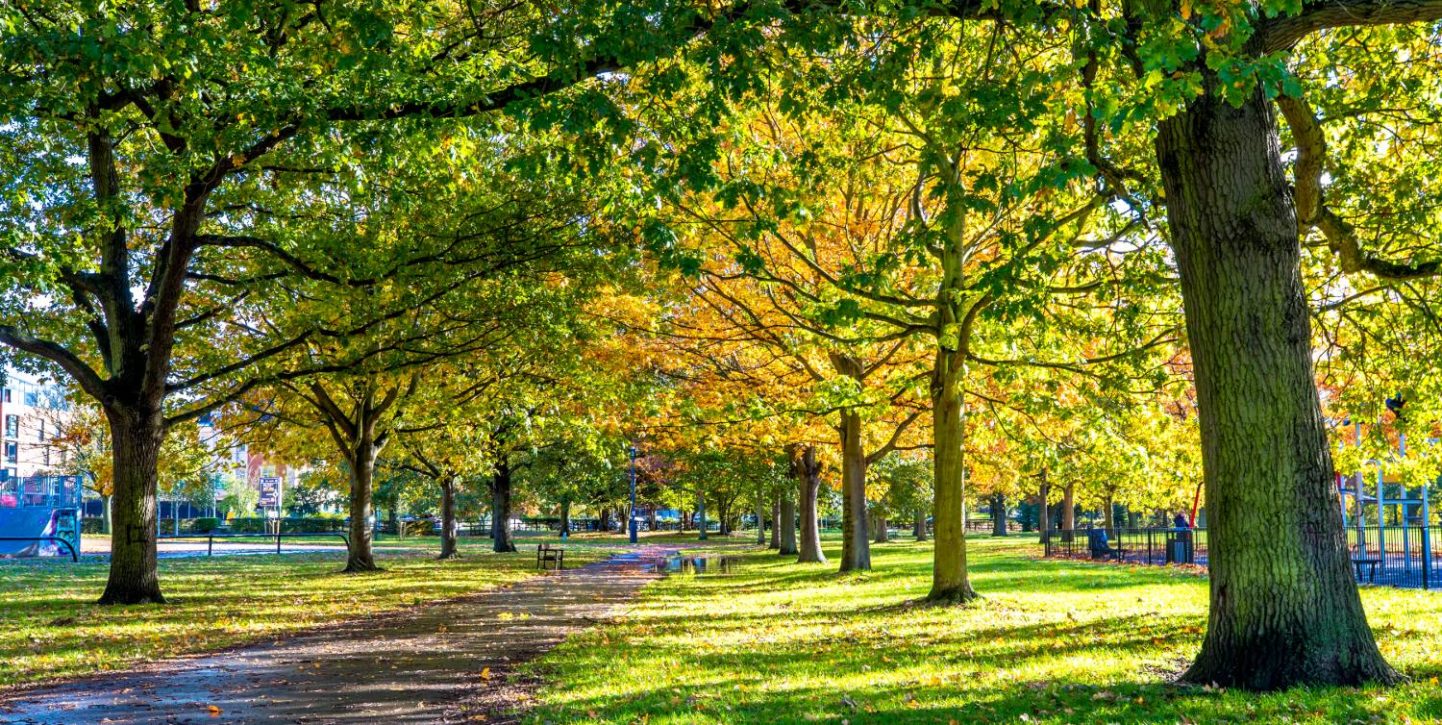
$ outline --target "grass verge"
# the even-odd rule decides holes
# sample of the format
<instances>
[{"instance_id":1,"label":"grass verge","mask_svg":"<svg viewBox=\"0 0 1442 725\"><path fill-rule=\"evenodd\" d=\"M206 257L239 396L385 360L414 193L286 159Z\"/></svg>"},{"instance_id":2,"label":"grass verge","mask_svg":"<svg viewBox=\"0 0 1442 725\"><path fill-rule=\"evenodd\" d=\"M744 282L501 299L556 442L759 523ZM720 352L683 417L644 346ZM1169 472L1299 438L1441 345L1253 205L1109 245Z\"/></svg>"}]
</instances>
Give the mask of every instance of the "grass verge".
<instances>
[{"instance_id":1,"label":"grass verge","mask_svg":"<svg viewBox=\"0 0 1442 725\"><path fill-rule=\"evenodd\" d=\"M1302 689L1264 695L1170 684L1195 654L1205 622L1207 587L1204 576L1165 568L1037 560L1034 539L972 539L972 582L986 599L970 607L914 606L930 586L930 545L900 542L873 547L873 572L839 577L831 565L801 565L751 546L734 550L744 561L729 575L673 576L650 585L622 618L571 639L531 667L547 681L527 722L700 723L847 723L1302 722L1306 723L1435 721L1442 718L1442 593L1366 587L1363 598L1385 656L1413 679L1401 687Z\"/></svg>"}]
</instances>

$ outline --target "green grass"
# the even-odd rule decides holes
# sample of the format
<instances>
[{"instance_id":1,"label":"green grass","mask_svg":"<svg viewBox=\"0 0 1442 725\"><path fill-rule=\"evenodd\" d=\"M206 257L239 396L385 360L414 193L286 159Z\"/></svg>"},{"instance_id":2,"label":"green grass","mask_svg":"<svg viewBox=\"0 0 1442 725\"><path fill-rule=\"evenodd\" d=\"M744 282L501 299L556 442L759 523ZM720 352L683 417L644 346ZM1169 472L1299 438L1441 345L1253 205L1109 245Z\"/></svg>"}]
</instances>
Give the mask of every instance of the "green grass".
<instances>
[{"instance_id":1,"label":"green grass","mask_svg":"<svg viewBox=\"0 0 1442 725\"><path fill-rule=\"evenodd\" d=\"M972 606L936 608L908 604L926 594L930 583L930 546L911 543L889 543L873 548L874 572L839 577L831 564L805 566L747 546L732 550L745 560L734 574L713 576L673 576L650 585L619 620L572 638L533 666L548 681L527 721L556 723L589 720L619 723L770 722L894 723L1109 722L1401 722L1442 720L1442 594L1368 587L1362 595L1385 656L1413 679L1399 688L1303 689L1264 695L1170 684L1196 653L1205 622L1207 587L1203 576L1164 568L1038 560L1033 538L971 540L972 581L986 599Z\"/></svg>"},{"instance_id":2,"label":"green grass","mask_svg":"<svg viewBox=\"0 0 1442 725\"><path fill-rule=\"evenodd\" d=\"M485 550L489 540L463 538L461 560L435 561L436 539L410 539L377 547L377 563L386 570L378 574L348 575L337 572L344 563L343 549L333 553L236 556L160 560L160 573L168 604L102 608L93 603L104 587L107 564L90 557L75 565L67 560L0 560L0 688L124 668L160 657L196 653L270 638L320 625L462 595L513 582L534 574L534 545L544 538L520 538L516 554L496 554ZM566 544L568 567L600 559L620 544L609 541L573 541Z\"/></svg>"}]
</instances>

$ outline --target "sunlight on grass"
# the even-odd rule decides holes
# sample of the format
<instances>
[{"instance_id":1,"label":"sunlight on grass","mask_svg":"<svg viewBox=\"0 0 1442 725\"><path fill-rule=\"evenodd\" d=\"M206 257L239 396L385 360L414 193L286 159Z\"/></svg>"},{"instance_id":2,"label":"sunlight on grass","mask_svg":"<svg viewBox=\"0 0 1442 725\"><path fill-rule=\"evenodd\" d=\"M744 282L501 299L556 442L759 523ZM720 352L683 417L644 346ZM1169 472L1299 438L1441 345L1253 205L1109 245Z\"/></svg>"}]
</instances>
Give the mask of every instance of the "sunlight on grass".
<instances>
[{"instance_id":1,"label":"sunlight on grass","mask_svg":"<svg viewBox=\"0 0 1442 725\"><path fill-rule=\"evenodd\" d=\"M520 580L535 573L534 546L539 537L520 540L517 554L496 554L485 550L490 541L463 539L461 560L435 561L436 540L413 539L404 546L377 547L380 574L341 575L345 552L178 559L161 559L159 572L169 604L103 608L93 603L104 586L108 566L102 561L11 560L0 563L0 687L125 668L161 657L202 652L270 638L316 626L469 594ZM605 557L610 544L568 544L568 564L577 566Z\"/></svg>"},{"instance_id":2,"label":"sunlight on grass","mask_svg":"<svg viewBox=\"0 0 1442 725\"><path fill-rule=\"evenodd\" d=\"M1431 720L1442 717L1442 695L1435 677L1442 671L1442 594L1368 587L1363 598L1388 659L1414 679L1398 689L1299 690L1262 696L1169 684L1195 654L1205 622L1207 589L1205 577L1170 569L1038 560L1033 538L972 540L972 580L986 600L968 608L938 608L913 605L930 586L930 545L894 542L873 548L874 572L838 577L832 565L804 565L749 547L728 551L745 559L733 575L675 576L652 584L621 620L573 638L535 666L549 679L529 722L592 720L621 723L770 722L1306 722Z\"/></svg>"}]
</instances>

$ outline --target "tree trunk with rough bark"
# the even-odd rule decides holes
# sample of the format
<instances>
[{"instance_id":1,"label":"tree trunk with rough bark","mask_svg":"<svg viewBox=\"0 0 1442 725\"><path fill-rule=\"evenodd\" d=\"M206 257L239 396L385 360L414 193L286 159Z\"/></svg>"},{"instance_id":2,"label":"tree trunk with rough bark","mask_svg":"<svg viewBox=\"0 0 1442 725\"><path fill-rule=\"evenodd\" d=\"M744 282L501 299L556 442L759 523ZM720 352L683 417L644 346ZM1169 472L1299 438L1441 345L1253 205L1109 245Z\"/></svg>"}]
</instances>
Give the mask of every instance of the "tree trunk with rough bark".
<instances>
[{"instance_id":1,"label":"tree trunk with rough bark","mask_svg":"<svg viewBox=\"0 0 1442 725\"><path fill-rule=\"evenodd\" d=\"M159 585L156 544L157 526L157 477L159 452L166 432L158 403L151 410L114 407L105 410L112 438L113 487L112 504L111 562L106 586L99 600L100 604L124 604L161 603L165 601Z\"/></svg>"},{"instance_id":2,"label":"tree trunk with rough bark","mask_svg":"<svg viewBox=\"0 0 1442 725\"><path fill-rule=\"evenodd\" d=\"M964 358L963 352L939 348L934 365L932 383L934 456L933 503L934 549L933 584L927 599L932 601L958 603L970 602L977 595L969 583L965 534L965 508L964 435L965 415L962 385Z\"/></svg>"},{"instance_id":3,"label":"tree trunk with rough bark","mask_svg":"<svg viewBox=\"0 0 1442 725\"><path fill-rule=\"evenodd\" d=\"M1271 104L1258 89L1239 108L1220 100L1215 77L1207 77L1207 93L1159 124L1155 148L1166 192L1168 226L1180 276L1197 391L1209 529L1210 612L1207 632L1196 660L1183 677L1184 681L1266 690L1302 685L1352 685L1368 681L1395 682L1398 678L1379 653L1362 607L1347 551L1313 367L1306 288L1301 277L1299 233Z\"/></svg>"},{"instance_id":4,"label":"tree trunk with rough bark","mask_svg":"<svg viewBox=\"0 0 1442 725\"><path fill-rule=\"evenodd\" d=\"M865 481L867 462L863 447L861 417L854 410L842 410L840 430L842 447L842 484L843 504L841 572L870 570L871 566Z\"/></svg>"},{"instance_id":5,"label":"tree trunk with rough bark","mask_svg":"<svg viewBox=\"0 0 1442 725\"><path fill-rule=\"evenodd\" d=\"M800 448L792 458L792 471L797 479L800 508L799 522L800 540L798 563L826 563L827 560L820 546L818 505L821 465L817 458L814 446L808 445Z\"/></svg>"},{"instance_id":6,"label":"tree trunk with rough bark","mask_svg":"<svg viewBox=\"0 0 1442 725\"><path fill-rule=\"evenodd\" d=\"M349 509L350 515L350 543L347 564L343 571L350 573L372 572L379 570L374 561L373 546L373 527L371 521L373 510L374 471L379 449L374 440L372 426L363 424L351 451L349 463L351 470Z\"/></svg>"},{"instance_id":7,"label":"tree trunk with rough bark","mask_svg":"<svg viewBox=\"0 0 1442 725\"><path fill-rule=\"evenodd\" d=\"M438 559L449 559L458 558L457 542L458 538L458 523L456 515L456 489L458 485L459 476L452 474L442 476L441 483L442 492L441 503L441 546Z\"/></svg>"},{"instance_id":8,"label":"tree trunk with rough bark","mask_svg":"<svg viewBox=\"0 0 1442 725\"><path fill-rule=\"evenodd\" d=\"M493 550L497 552L515 552L516 548L512 538L510 523L512 496L512 479L508 456L502 454L496 464L496 469L490 481L492 504L492 528Z\"/></svg>"}]
</instances>

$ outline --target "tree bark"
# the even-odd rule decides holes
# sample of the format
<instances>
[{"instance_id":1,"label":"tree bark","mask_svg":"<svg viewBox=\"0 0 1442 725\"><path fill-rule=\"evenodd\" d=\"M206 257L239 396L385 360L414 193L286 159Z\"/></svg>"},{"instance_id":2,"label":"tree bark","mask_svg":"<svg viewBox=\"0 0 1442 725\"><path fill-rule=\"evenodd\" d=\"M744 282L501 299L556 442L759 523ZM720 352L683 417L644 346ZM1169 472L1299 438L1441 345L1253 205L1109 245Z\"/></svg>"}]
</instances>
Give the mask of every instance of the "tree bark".
<instances>
[{"instance_id":1,"label":"tree bark","mask_svg":"<svg viewBox=\"0 0 1442 725\"><path fill-rule=\"evenodd\" d=\"M871 566L865 482L867 463L862 441L862 422L859 414L851 409L842 410L840 429L842 448L843 537L840 572L871 570Z\"/></svg>"},{"instance_id":2,"label":"tree bark","mask_svg":"<svg viewBox=\"0 0 1442 725\"><path fill-rule=\"evenodd\" d=\"M497 552L512 552L516 551L510 526L510 520L512 497L512 477L507 454L502 454L496 464L496 469L490 483L492 502L492 528L493 550Z\"/></svg>"},{"instance_id":3,"label":"tree bark","mask_svg":"<svg viewBox=\"0 0 1442 725\"><path fill-rule=\"evenodd\" d=\"M959 352L938 347L932 382L934 452L933 506L934 546L933 584L927 598L931 601L961 603L973 600L977 595L969 583L965 535L964 406L962 383L964 356Z\"/></svg>"},{"instance_id":4,"label":"tree bark","mask_svg":"<svg viewBox=\"0 0 1442 725\"><path fill-rule=\"evenodd\" d=\"M818 505L821 465L817 458L814 446L805 445L792 458L792 470L798 481L798 489L800 504L800 544L797 563L826 563L827 560L820 546Z\"/></svg>"},{"instance_id":5,"label":"tree bark","mask_svg":"<svg viewBox=\"0 0 1442 725\"><path fill-rule=\"evenodd\" d=\"M158 577L156 540L157 530L157 477L159 452L165 435L164 421L158 404L152 408L106 407L106 413L112 438L113 485L112 508L111 559L107 584L99 600L99 604L165 603Z\"/></svg>"},{"instance_id":6,"label":"tree bark","mask_svg":"<svg viewBox=\"0 0 1442 725\"><path fill-rule=\"evenodd\" d=\"M1068 483L1063 488L1063 498L1061 504L1061 537L1063 542L1069 543L1074 539L1075 522L1074 483Z\"/></svg>"},{"instance_id":7,"label":"tree bark","mask_svg":"<svg viewBox=\"0 0 1442 725\"><path fill-rule=\"evenodd\" d=\"M926 513L925 509L917 509L914 513L913 534L917 542L924 542L928 540Z\"/></svg>"},{"instance_id":8,"label":"tree bark","mask_svg":"<svg viewBox=\"0 0 1442 725\"><path fill-rule=\"evenodd\" d=\"M776 522L776 529L779 533L777 544L778 554L785 556L789 556L798 554L796 531L796 522L797 512L795 499L788 493L783 493L780 497Z\"/></svg>"},{"instance_id":9,"label":"tree bark","mask_svg":"<svg viewBox=\"0 0 1442 725\"><path fill-rule=\"evenodd\" d=\"M1159 125L1155 147L1165 187L1171 243L1179 269L1198 398L1209 539L1211 603L1207 633L1198 657L1182 679L1265 691L1297 685L1352 685L1369 681L1394 682L1399 678L1381 657L1367 623L1348 558L1314 374L1306 292L1301 276L1299 234L1271 105L1259 88L1239 108L1220 100L1215 77L1207 77L1208 92Z\"/></svg>"},{"instance_id":10,"label":"tree bark","mask_svg":"<svg viewBox=\"0 0 1442 725\"><path fill-rule=\"evenodd\" d=\"M568 536L571 530L570 519L570 499L567 497L562 499L560 510L560 519L559 534L563 536Z\"/></svg>"},{"instance_id":11,"label":"tree bark","mask_svg":"<svg viewBox=\"0 0 1442 725\"><path fill-rule=\"evenodd\" d=\"M889 523L887 517L881 514L876 514L876 532L874 538L874 543L889 543Z\"/></svg>"},{"instance_id":12,"label":"tree bark","mask_svg":"<svg viewBox=\"0 0 1442 725\"><path fill-rule=\"evenodd\" d=\"M458 523L456 515L456 490L459 476L452 474L442 476L441 483L442 492L441 503L441 547L438 559L449 559L458 558L457 542L458 538Z\"/></svg>"},{"instance_id":13,"label":"tree bark","mask_svg":"<svg viewBox=\"0 0 1442 725\"><path fill-rule=\"evenodd\" d=\"M696 513L697 517L697 526L699 533L698 540L707 540L708 538L706 515L706 508L704 498L698 500Z\"/></svg>"},{"instance_id":14,"label":"tree bark","mask_svg":"<svg viewBox=\"0 0 1442 725\"><path fill-rule=\"evenodd\" d=\"M1113 495L1109 490L1105 495L1103 507L1103 527L1108 532L1108 536L1114 537L1115 533L1113 503Z\"/></svg>"},{"instance_id":15,"label":"tree bark","mask_svg":"<svg viewBox=\"0 0 1442 725\"><path fill-rule=\"evenodd\" d=\"M602 533L609 533L610 529L610 511L609 507L603 507L600 511L598 522L598 527Z\"/></svg>"},{"instance_id":16,"label":"tree bark","mask_svg":"<svg viewBox=\"0 0 1442 725\"><path fill-rule=\"evenodd\" d=\"M377 571L373 553L373 527L370 520L373 512L374 470L379 450L373 439L370 426L365 424L349 455L351 472L349 509L350 515L350 541L349 552L344 572L355 573Z\"/></svg>"},{"instance_id":17,"label":"tree bark","mask_svg":"<svg viewBox=\"0 0 1442 725\"><path fill-rule=\"evenodd\" d=\"M102 516L102 534L112 534L113 530L112 523L112 496L102 496L103 505Z\"/></svg>"},{"instance_id":18,"label":"tree bark","mask_svg":"<svg viewBox=\"0 0 1442 725\"><path fill-rule=\"evenodd\" d=\"M990 500L990 506L993 523L993 536L1006 536L1009 534L1007 524L1006 514L1007 510L1005 495L998 493L992 496Z\"/></svg>"}]
</instances>

